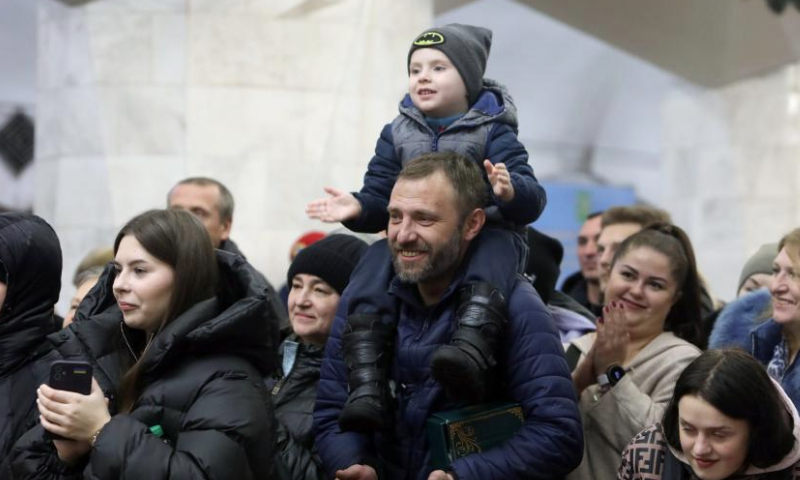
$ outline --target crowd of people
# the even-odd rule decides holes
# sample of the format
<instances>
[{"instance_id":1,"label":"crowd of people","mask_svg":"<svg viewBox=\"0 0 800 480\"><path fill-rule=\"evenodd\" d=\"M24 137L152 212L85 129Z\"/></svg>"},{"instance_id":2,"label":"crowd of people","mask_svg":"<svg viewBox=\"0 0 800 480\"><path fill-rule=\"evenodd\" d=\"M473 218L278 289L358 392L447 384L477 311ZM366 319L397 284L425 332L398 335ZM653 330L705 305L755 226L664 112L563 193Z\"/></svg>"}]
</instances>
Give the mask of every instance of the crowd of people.
<instances>
[{"instance_id":1,"label":"crowd of people","mask_svg":"<svg viewBox=\"0 0 800 480\"><path fill-rule=\"evenodd\" d=\"M761 248L743 267L736 299L726 306L713 299L700 274L690 238L663 210L644 205L618 206L588 215L578 234L579 270L556 289L564 250L560 242L531 226L548 202L516 133L516 110L504 86L483 78L493 33L482 27L452 24L422 32L408 52L409 91L399 105L400 114L382 130L360 192L348 193L329 186L326 197L308 203L307 217L348 227L331 233L312 232L297 239L282 295L249 263L230 237L234 208L233 194L220 182L203 176L183 179L168 192L166 208L139 213L119 230L112 247L91 252L74 275L75 294L64 319L55 315L63 263L57 233L42 218L24 213L0 213L0 479L128 479L173 478L314 480L630 479L800 479L800 375L794 365L800 345L800 228ZM54 388L51 371L64 362L85 367L92 377L87 391ZM510 430L503 422L469 423L500 412L517 419ZM487 428L495 441L484 448L481 438ZM433 421L443 415L455 419L448 427ZM447 428L449 441L437 444L441 428ZM434 458L434 450L446 452L444 464Z\"/></svg>"}]
</instances>

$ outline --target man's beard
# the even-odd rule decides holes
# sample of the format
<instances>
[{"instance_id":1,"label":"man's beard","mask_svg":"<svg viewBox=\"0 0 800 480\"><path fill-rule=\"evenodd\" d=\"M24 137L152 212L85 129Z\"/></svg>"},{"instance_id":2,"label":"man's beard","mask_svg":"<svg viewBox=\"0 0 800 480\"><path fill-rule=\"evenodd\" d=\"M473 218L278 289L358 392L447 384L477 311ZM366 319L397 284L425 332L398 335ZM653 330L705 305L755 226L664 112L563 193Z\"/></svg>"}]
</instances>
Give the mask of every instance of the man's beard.
<instances>
[{"instance_id":1,"label":"man's beard","mask_svg":"<svg viewBox=\"0 0 800 480\"><path fill-rule=\"evenodd\" d=\"M404 249L394 242L390 245L393 264L396 274L401 281L407 283L418 283L438 278L451 271L459 261L461 241L461 230L459 227L443 246L434 252L427 243L420 240ZM427 258L420 266L413 268L406 267L400 259L400 250L415 250L427 252Z\"/></svg>"}]
</instances>

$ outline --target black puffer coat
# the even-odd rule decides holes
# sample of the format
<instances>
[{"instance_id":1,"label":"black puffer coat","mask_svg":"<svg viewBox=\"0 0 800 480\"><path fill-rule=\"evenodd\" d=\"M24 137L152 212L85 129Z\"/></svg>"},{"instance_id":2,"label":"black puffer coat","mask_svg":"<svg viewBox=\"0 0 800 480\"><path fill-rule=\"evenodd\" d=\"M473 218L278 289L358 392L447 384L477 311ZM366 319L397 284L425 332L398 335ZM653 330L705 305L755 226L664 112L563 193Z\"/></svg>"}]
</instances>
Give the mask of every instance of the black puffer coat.
<instances>
[{"instance_id":1,"label":"black puffer coat","mask_svg":"<svg viewBox=\"0 0 800 480\"><path fill-rule=\"evenodd\" d=\"M103 429L87 461L88 465L69 469L59 461L52 443L46 440L39 426L24 436L11 451L14 479L56 479L61 478L116 479L263 479L269 477L273 468L274 422L269 394L262 379L275 369L277 327L273 310L267 299L265 284L259 280L254 269L240 257L218 251L221 281L217 296L196 304L173 321L156 336L144 355L144 390L129 414L116 414ZM65 359L86 359L94 364L94 375L106 394L112 398L121 377L120 358L130 354L121 339L122 317L112 295L113 271L109 267L78 309L75 321L69 328L49 337ZM165 433L161 438L151 433L150 428L159 424Z\"/></svg>"},{"instance_id":2,"label":"black puffer coat","mask_svg":"<svg viewBox=\"0 0 800 480\"><path fill-rule=\"evenodd\" d=\"M272 392L277 426L276 458L279 480L326 480L316 449L313 428L313 414L324 347L301 343L298 337L291 335L281 346L279 353L281 361L289 371L288 375L283 376L283 369L274 377L266 381Z\"/></svg>"},{"instance_id":3,"label":"black puffer coat","mask_svg":"<svg viewBox=\"0 0 800 480\"><path fill-rule=\"evenodd\" d=\"M50 363L59 357L45 340L47 335L55 331L53 308L59 297L62 259L59 241L53 229L42 219L33 215L14 213L0 214L0 260L4 264L7 276L7 292L0 314L0 479L7 476L7 455L16 440L37 423L36 388L47 381Z\"/></svg>"}]
</instances>

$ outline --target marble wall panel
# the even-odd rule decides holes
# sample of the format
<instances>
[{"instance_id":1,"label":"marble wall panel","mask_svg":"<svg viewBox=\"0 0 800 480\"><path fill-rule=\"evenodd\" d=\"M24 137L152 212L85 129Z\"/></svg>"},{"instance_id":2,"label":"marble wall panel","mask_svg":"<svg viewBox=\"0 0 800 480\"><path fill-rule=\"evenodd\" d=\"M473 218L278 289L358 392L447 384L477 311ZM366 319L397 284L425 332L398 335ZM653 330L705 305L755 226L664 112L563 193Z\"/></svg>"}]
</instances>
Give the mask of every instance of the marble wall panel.
<instances>
[{"instance_id":1,"label":"marble wall panel","mask_svg":"<svg viewBox=\"0 0 800 480\"><path fill-rule=\"evenodd\" d=\"M56 200L51 219L60 228L71 227L96 228L102 228L110 224L112 219L111 210L111 194L107 163L105 158L101 156L88 157L70 156L59 158L58 162L48 161L44 163L57 165L58 182L56 186Z\"/></svg>"},{"instance_id":2,"label":"marble wall panel","mask_svg":"<svg viewBox=\"0 0 800 480\"><path fill-rule=\"evenodd\" d=\"M161 85L184 85L186 80L186 16L181 14L163 14L152 17L152 43L154 47L152 51L152 82Z\"/></svg>"},{"instance_id":3,"label":"marble wall panel","mask_svg":"<svg viewBox=\"0 0 800 480\"><path fill-rule=\"evenodd\" d=\"M782 145L791 141L793 131L797 129L798 125L792 125L787 111L788 93L785 88L760 95L746 95L741 93L730 100L738 102L731 119L731 137L734 143L745 142L751 145ZM757 117L759 121L752 121Z\"/></svg>"},{"instance_id":4,"label":"marble wall panel","mask_svg":"<svg viewBox=\"0 0 800 480\"><path fill-rule=\"evenodd\" d=\"M695 251L698 261L698 270L704 278L713 298L721 299L726 302L733 300L736 296L739 276L744 265L747 260L747 255L738 255L734 258L721 249L737 250L742 247L733 245L716 245L709 248L700 248Z\"/></svg>"},{"instance_id":5,"label":"marble wall panel","mask_svg":"<svg viewBox=\"0 0 800 480\"><path fill-rule=\"evenodd\" d=\"M407 0L400 2L389 0L239 0L227 2L216 0L189 0L190 11L200 14L213 14L258 15L271 19L280 18L288 19L293 18L311 22L340 23L347 23L371 26L381 26L386 29L403 32L409 28L413 31L411 41L414 35L430 25L433 14L432 2L428 0Z\"/></svg>"},{"instance_id":6,"label":"marble wall panel","mask_svg":"<svg viewBox=\"0 0 800 480\"><path fill-rule=\"evenodd\" d=\"M383 125L395 116L394 103L387 100L351 97L329 93L227 88L209 88L195 87L189 89L187 134L190 154L235 157L258 151L264 152L271 161L291 162L304 168L309 165L329 170L333 164L354 163L366 166Z\"/></svg>"},{"instance_id":7,"label":"marble wall panel","mask_svg":"<svg viewBox=\"0 0 800 480\"><path fill-rule=\"evenodd\" d=\"M102 154L108 141L104 127L105 120L102 94L100 90L87 86L39 90L37 96L37 132L35 138L35 154L37 159L62 155L97 155Z\"/></svg>"},{"instance_id":8,"label":"marble wall panel","mask_svg":"<svg viewBox=\"0 0 800 480\"><path fill-rule=\"evenodd\" d=\"M665 184L665 197L670 198L690 198L698 194L698 178L693 168L699 163L700 148L694 147L692 148L681 148L666 152L663 156L662 172L664 172Z\"/></svg>"},{"instance_id":9,"label":"marble wall panel","mask_svg":"<svg viewBox=\"0 0 800 480\"><path fill-rule=\"evenodd\" d=\"M104 0L64 10L46 1L40 10L42 66L45 73L39 92L43 117L37 143L38 176L45 187L35 202L67 231L66 251L83 255L101 235L109 236L134 215L146 209L163 207L168 189L190 174L217 177L233 190L238 202L233 236L255 265L279 285L286 271L289 245L303 230L335 228L304 218L304 204L322 194L323 184L357 190L381 127L396 115L396 106L406 88L405 60L409 41L431 22L432 3L421 0L402 2L351 0L346 1L172 0ZM94 182L107 175L107 198L101 212L85 198L62 201L83 168ZM76 232L76 220L61 218L75 210L87 210L108 224L84 226L83 238ZM102 193L89 191L90 199Z\"/></svg>"},{"instance_id":10,"label":"marble wall panel","mask_svg":"<svg viewBox=\"0 0 800 480\"><path fill-rule=\"evenodd\" d=\"M117 12L87 12L87 23L90 37L92 62L95 83L102 84L120 85L129 84L141 84L150 80L153 54L152 29L152 17L148 14L128 12L122 15ZM110 0L104 0L91 5L101 5Z\"/></svg>"},{"instance_id":11,"label":"marble wall panel","mask_svg":"<svg viewBox=\"0 0 800 480\"><path fill-rule=\"evenodd\" d=\"M398 114L397 106L404 93L400 90L395 96L393 91L382 97L363 97L356 94L348 95L338 95L336 101L334 109L331 114L324 122L320 130L324 135L323 147L324 155L319 157L323 166L330 161L331 156L335 157L338 165L354 165L366 171L367 164L372 157L380 134L385 125L393 120Z\"/></svg>"},{"instance_id":12,"label":"marble wall panel","mask_svg":"<svg viewBox=\"0 0 800 480\"><path fill-rule=\"evenodd\" d=\"M251 86L285 88L296 90L332 90L340 86L347 62L352 60L359 50L353 50L353 44L362 30L353 26L337 24L315 24L293 19L265 21L261 16L239 16L193 15L189 27L189 78L193 85L247 85Z\"/></svg>"},{"instance_id":13,"label":"marble wall panel","mask_svg":"<svg viewBox=\"0 0 800 480\"><path fill-rule=\"evenodd\" d=\"M800 186L797 182L797 172L800 167L800 148L792 146L770 146L758 148L758 143L752 148L744 150L738 166L745 187L741 194L753 196L779 198L796 198Z\"/></svg>"},{"instance_id":14,"label":"marble wall panel","mask_svg":"<svg viewBox=\"0 0 800 480\"><path fill-rule=\"evenodd\" d=\"M188 92L187 109L189 121L187 125L187 141L190 154L235 157L258 151L266 152L273 159L290 159L295 161L306 156L306 148L312 149L320 134L318 124L319 118L328 118L325 112L330 110L332 96L286 90L246 89L231 87L189 87Z\"/></svg>"},{"instance_id":15,"label":"marble wall panel","mask_svg":"<svg viewBox=\"0 0 800 480\"><path fill-rule=\"evenodd\" d=\"M122 155L106 157L111 193L112 226L117 229L137 214L152 208L165 208L167 192L180 179L186 177L185 157L177 155Z\"/></svg>"},{"instance_id":16,"label":"marble wall panel","mask_svg":"<svg viewBox=\"0 0 800 480\"><path fill-rule=\"evenodd\" d=\"M0 197L0 205L11 208L27 210L32 208L35 177L33 165L30 165L17 176L14 175L11 170L4 162L0 162Z\"/></svg>"},{"instance_id":17,"label":"marble wall panel","mask_svg":"<svg viewBox=\"0 0 800 480\"><path fill-rule=\"evenodd\" d=\"M719 92L711 91L700 91L677 89L667 96L663 106L664 116L662 138L665 151L674 148L690 149L700 146L716 146L731 143L728 122L731 108Z\"/></svg>"},{"instance_id":18,"label":"marble wall panel","mask_svg":"<svg viewBox=\"0 0 800 480\"><path fill-rule=\"evenodd\" d=\"M46 90L71 86L92 84L94 76L91 43L87 19L85 13L77 9L70 11L69 15L48 18L39 22L37 33L38 51L37 60L37 85L40 90ZM47 10L46 6L53 4L61 4L54 0L43 0L40 4L40 12Z\"/></svg>"},{"instance_id":19,"label":"marble wall panel","mask_svg":"<svg viewBox=\"0 0 800 480\"><path fill-rule=\"evenodd\" d=\"M274 216L270 191L286 191L286 183L275 176L273 170L281 169L280 164L269 159L259 152L235 157L194 155L187 162L186 176L207 176L219 180L230 190L235 199L234 230L241 225L254 229L266 229L286 220ZM283 203L288 202L287 197Z\"/></svg>"},{"instance_id":20,"label":"marble wall panel","mask_svg":"<svg viewBox=\"0 0 800 480\"><path fill-rule=\"evenodd\" d=\"M746 250L745 227L741 221L742 215L742 203L735 195L725 198L716 198L695 202L693 223L686 227L695 248L698 267L705 277L713 292L725 299L734 298L729 292L735 291L737 275L746 259L743 254ZM739 267L731 269L731 264Z\"/></svg>"},{"instance_id":21,"label":"marble wall panel","mask_svg":"<svg viewBox=\"0 0 800 480\"><path fill-rule=\"evenodd\" d=\"M633 187L638 197L652 204L661 205L663 201L662 194L664 181L657 155L647 152L641 152L599 148L593 151L593 169L599 177L607 180L609 184L619 186L629 186Z\"/></svg>"},{"instance_id":22,"label":"marble wall panel","mask_svg":"<svg viewBox=\"0 0 800 480\"><path fill-rule=\"evenodd\" d=\"M745 225L745 239L750 250L766 242L776 242L784 235L794 228L800 226L800 206L797 201L798 195L791 197L779 197L761 196L749 199L742 207Z\"/></svg>"},{"instance_id":23,"label":"marble wall panel","mask_svg":"<svg viewBox=\"0 0 800 480\"><path fill-rule=\"evenodd\" d=\"M765 242L774 241L800 221L800 150L797 145L800 123L787 113L788 94L787 70L781 70L720 89L697 93L678 92L666 102L664 110L665 127L664 131L665 169L670 177L666 205L672 211L680 211L689 219L688 230L698 248L698 258L713 285L720 287L718 294L731 299L738 275L734 271L741 268L748 255ZM680 181L681 176L694 176L697 189L687 189Z\"/></svg>"},{"instance_id":24,"label":"marble wall panel","mask_svg":"<svg viewBox=\"0 0 800 480\"><path fill-rule=\"evenodd\" d=\"M288 257L291 244L301 232L294 232L278 225L268 229L252 229L245 227L235 228L230 237L235 241L250 263L267 278L276 290L285 282L286 274L290 262Z\"/></svg>"},{"instance_id":25,"label":"marble wall panel","mask_svg":"<svg viewBox=\"0 0 800 480\"><path fill-rule=\"evenodd\" d=\"M38 159L30 166L34 173L35 182L34 197L34 212L55 226L54 222L56 207L58 199L59 185L60 179L58 175L59 169L58 163L55 159L44 160Z\"/></svg>"},{"instance_id":26,"label":"marble wall panel","mask_svg":"<svg viewBox=\"0 0 800 480\"><path fill-rule=\"evenodd\" d=\"M739 175L736 165L739 161L742 150L734 147L724 146L717 147L702 147L694 149L689 155L691 162L678 172L679 180L692 184L694 195L704 198L711 198L728 196L732 194L741 194L746 188L745 178ZM681 182L676 186L680 188Z\"/></svg>"},{"instance_id":27,"label":"marble wall panel","mask_svg":"<svg viewBox=\"0 0 800 480\"><path fill-rule=\"evenodd\" d=\"M170 155L183 154L186 149L186 132L185 89L180 86L149 86L127 87L100 87L96 89L102 95L103 127L105 142L105 151L110 155Z\"/></svg>"},{"instance_id":28,"label":"marble wall panel","mask_svg":"<svg viewBox=\"0 0 800 480\"><path fill-rule=\"evenodd\" d=\"M274 16L281 12L295 7L307 1L308 0L268 0L260 7L252 0L237 0L222 2L215 0L188 0L190 10L196 14L233 14L237 15L258 13L267 16Z\"/></svg>"}]
</instances>

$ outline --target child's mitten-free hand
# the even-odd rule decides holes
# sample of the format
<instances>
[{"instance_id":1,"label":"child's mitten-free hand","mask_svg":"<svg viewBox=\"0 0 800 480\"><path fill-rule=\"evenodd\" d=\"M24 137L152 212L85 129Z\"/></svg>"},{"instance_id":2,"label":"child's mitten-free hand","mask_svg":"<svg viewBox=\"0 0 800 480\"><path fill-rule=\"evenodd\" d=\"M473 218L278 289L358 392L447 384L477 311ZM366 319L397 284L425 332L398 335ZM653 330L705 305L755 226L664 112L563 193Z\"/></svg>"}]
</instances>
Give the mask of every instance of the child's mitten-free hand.
<instances>
[{"instance_id":1,"label":"child's mitten-free hand","mask_svg":"<svg viewBox=\"0 0 800 480\"><path fill-rule=\"evenodd\" d=\"M361 213L362 208L360 203L351 193L342 191L331 187L325 187L324 189L330 196L326 198L313 201L307 205L305 212L310 219L318 219L327 223L343 222L357 218Z\"/></svg>"},{"instance_id":2,"label":"child's mitten-free hand","mask_svg":"<svg viewBox=\"0 0 800 480\"><path fill-rule=\"evenodd\" d=\"M513 200L515 193L514 188L512 184L510 175L504 163L498 163L493 165L489 159L484 160L484 165L490 185L491 185L494 193L502 202L510 202Z\"/></svg>"}]
</instances>

